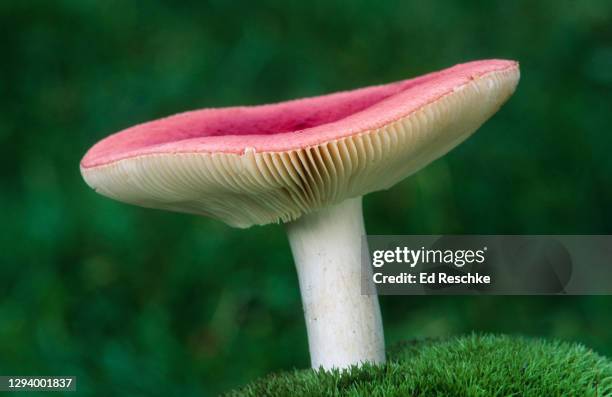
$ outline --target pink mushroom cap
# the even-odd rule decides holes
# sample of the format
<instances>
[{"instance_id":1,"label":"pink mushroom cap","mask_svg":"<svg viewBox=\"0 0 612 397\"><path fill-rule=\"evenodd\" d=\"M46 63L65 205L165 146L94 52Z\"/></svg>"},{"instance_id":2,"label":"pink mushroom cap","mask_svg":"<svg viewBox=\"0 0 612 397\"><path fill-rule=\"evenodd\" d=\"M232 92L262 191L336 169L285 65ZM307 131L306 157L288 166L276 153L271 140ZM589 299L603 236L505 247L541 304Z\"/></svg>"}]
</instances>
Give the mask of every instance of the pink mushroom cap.
<instances>
[{"instance_id":1,"label":"pink mushroom cap","mask_svg":"<svg viewBox=\"0 0 612 397\"><path fill-rule=\"evenodd\" d=\"M144 206L213 216L237 227L295 219L305 213L348 198L389 187L432 161L465 139L495 112L513 92L519 79L518 62L506 60L482 60L462 64L412 79L348 91L266 105L203 109L182 113L130 127L103 139L91 148L81 161L81 170L86 181L99 192L119 200ZM375 176L383 162L387 176Z\"/></svg>"}]
</instances>

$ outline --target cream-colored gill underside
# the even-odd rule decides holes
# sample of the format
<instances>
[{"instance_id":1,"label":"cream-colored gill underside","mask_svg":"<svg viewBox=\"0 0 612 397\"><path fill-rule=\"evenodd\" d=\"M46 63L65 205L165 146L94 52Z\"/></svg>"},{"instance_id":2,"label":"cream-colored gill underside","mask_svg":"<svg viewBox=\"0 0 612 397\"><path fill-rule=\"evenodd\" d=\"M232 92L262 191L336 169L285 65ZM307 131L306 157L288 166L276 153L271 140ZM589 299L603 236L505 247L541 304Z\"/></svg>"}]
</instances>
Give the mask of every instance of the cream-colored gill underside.
<instances>
[{"instance_id":1,"label":"cream-colored gill underside","mask_svg":"<svg viewBox=\"0 0 612 397\"><path fill-rule=\"evenodd\" d=\"M204 215L219 219L232 226L241 227L278 222L288 222L319 208L371 192L388 188L447 152L464 140L497 111L513 92L519 79L518 67L483 75L405 117L383 127L310 147L283 152L258 152L247 149L244 154L208 153L180 153L154 154L120 160L110 164L80 170L87 183L99 193L121 201L142 206Z\"/></svg>"}]
</instances>

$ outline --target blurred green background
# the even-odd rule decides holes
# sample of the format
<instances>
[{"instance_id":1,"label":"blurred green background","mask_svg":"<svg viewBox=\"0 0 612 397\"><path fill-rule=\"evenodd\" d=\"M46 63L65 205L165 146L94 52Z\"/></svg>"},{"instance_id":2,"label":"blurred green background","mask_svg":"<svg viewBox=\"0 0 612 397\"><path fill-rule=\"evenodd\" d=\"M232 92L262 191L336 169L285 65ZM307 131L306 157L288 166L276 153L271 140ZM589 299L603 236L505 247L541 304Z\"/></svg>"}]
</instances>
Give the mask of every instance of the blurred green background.
<instances>
[{"instance_id":1,"label":"blurred green background","mask_svg":"<svg viewBox=\"0 0 612 397\"><path fill-rule=\"evenodd\" d=\"M78 164L85 151L99 139L124 127L184 110L206 107L264 103L398 80L479 58L507 58L520 60L523 78L512 100L472 138L451 153L389 191L372 194L364 200L366 223L370 234L486 233L497 234L612 234L612 131L612 1L331 1L278 2L270 1L156 2L75 0L71 1L3 1L0 5L1 42L0 173L0 375L77 375L79 395L181 396L214 395L273 371L309 366L305 328L295 272L283 228L277 225L237 230L210 219L127 206L95 194L81 179ZM388 345L406 338L460 334L474 330L543 336L583 342L604 354L612 354L612 297L422 297L384 296L381 301Z\"/></svg>"}]
</instances>

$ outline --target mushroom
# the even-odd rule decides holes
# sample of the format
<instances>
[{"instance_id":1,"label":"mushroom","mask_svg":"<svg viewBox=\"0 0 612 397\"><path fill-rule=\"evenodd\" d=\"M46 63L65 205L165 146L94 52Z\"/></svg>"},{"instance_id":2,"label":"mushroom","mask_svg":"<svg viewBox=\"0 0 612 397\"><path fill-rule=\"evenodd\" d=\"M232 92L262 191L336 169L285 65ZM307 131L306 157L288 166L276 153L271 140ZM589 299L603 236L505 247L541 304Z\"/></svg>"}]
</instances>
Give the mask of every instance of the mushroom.
<instances>
[{"instance_id":1,"label":"mushroom","mask_svg":"<svg viewBox=\"0 0 612 397\"><path fill-rule=\"evenodd\" d=\"M412 79L349 91L268 105L196 110L137 125L110 136L93 146L82 159L80 167L84 180L98 193L123 202L148 207L210 216L238 228L281 222L285 224L298 275L306 321L312 368L341 368L366 362L381 363L385 361L383 329L377 295L362 292L361 240L365 233L362 211L362 195L389 188L446 153L465 139L498 110L514 91L519 79L518 63L506 60L484 60L462 64ZM365 274L365 287L373 289L372 279Z\"/></svg>"}]
</instances>

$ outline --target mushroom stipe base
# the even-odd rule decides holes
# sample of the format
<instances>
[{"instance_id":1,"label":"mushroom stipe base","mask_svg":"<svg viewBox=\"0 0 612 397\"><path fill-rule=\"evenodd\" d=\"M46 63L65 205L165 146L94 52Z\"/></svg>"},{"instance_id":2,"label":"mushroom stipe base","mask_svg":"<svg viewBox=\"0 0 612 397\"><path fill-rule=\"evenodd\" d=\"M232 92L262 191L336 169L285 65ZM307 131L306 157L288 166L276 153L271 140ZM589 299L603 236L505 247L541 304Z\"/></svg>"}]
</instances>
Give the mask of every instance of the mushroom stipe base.
<instances>
[{"instance_id":1,"label":"mushroom stipe base","mask_svg":"<svg viewBox=\"0 0 612 397\"><path fill-rule=\"evenodd\" d=\"M312 368L344 368L356 363L370 362L381 363L385 361L385 351L382 321L377 295L362 295L361 252L362 237L366 234L362 213L362 198L358 197L307 215L286 225L287 233L293 254L298 275L307 329ZM370 288L374 289L371 277L366 277L367 282L371 284Z\"/></svg>"}]
</instances>

